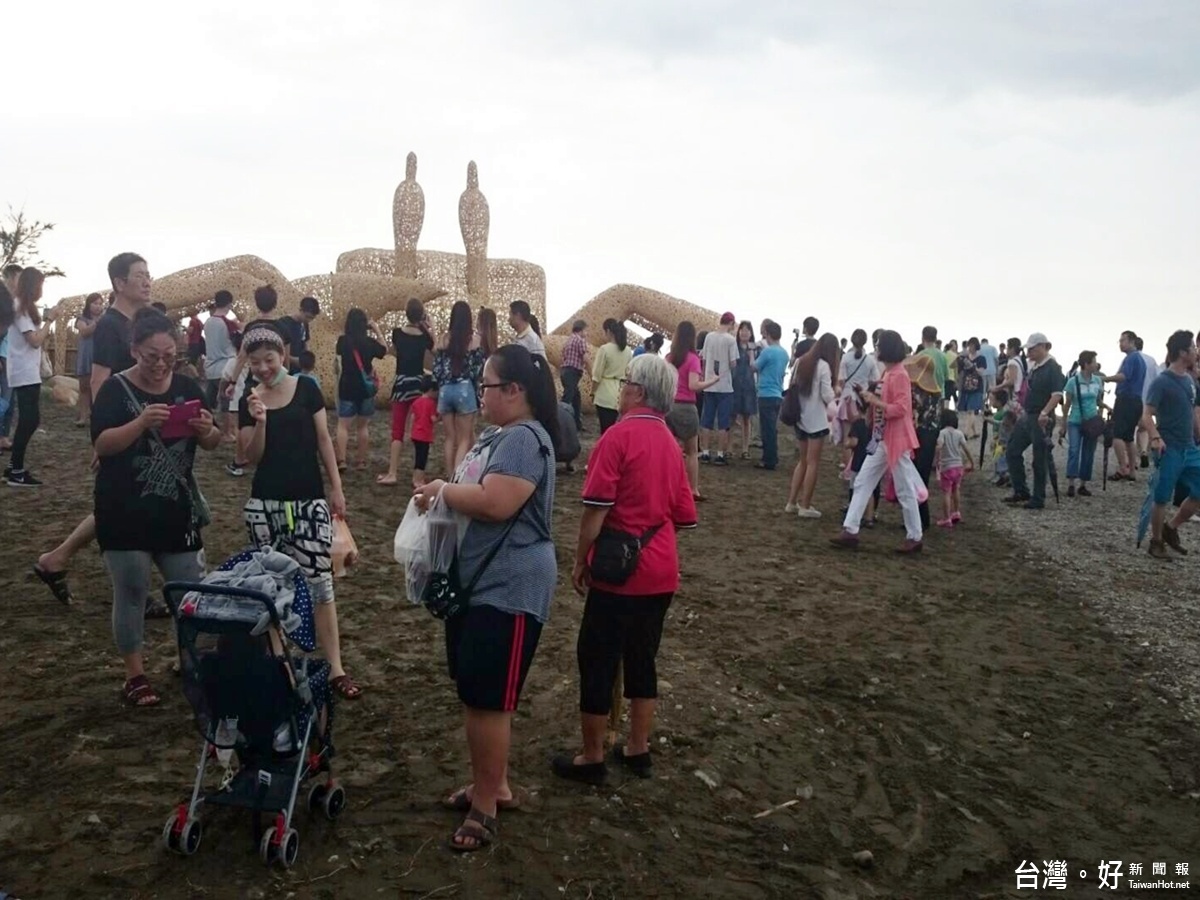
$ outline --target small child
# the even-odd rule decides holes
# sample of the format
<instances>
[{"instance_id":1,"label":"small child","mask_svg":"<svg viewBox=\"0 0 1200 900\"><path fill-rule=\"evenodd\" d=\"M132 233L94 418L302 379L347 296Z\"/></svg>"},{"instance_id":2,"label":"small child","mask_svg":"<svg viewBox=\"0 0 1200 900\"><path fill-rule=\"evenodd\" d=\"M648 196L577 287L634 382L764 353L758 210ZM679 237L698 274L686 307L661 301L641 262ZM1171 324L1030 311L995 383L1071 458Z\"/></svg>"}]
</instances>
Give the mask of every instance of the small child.
<instances>
[{"instance_id":1,"label":"small child","mask_svg":"<svg viewBox=\"0 0 1200 900\"><path fill-rule=\"evenodd\" d=\"M426 484L426 469L431 445L434 439L434 426L441 418L437 411L438 384L431 376L425 375L422 381L422 395L414 401L411 408L412 418L411 438L414 448L413 486L418 489Z\"/></svg>"},{"instance_id":2,"label":"small child","mask_svg":"<svg viewBox=\"0 0 1200 900\"><path fill-rule=\"evenodd\" d=\"M312 351L304 350L298 354L298 362L300 369L300 376L311 379L319 389L321 385L319 377L315 374L316 356Z\"/></svg>"},{"instance_id":3,"label":"small child","mask_svg":"<svg viewBox=\"0 0 1200 900\"><path fill-rule=\"evenodd\" d=\"M865 415L865 404L861 399L857 399L854 406L854 414L845 446L851 456L846 468L844 476L848 482L848 503L852 501L854 492L853 484L867 457L872 437L872 425ZM876 509L881 493L881 487L877 485L868 504L863 523L864 527L874 527L876 523Z\"/></svg>"},{"instance_id":4,"label":"small child","mask_svg":"<svg viewBox=\"0 0 1200 900\"><path fill-rule=\"evenodd\" d=\"M974 471L975 466L965 436L958 426L958 416L954 410L943 410L940 419L940 431L935 452L935 465L939 474L939 481L943 494L944 518L936 523L943 527L952 527L962 521L961 510L960 487L964 472Z\"/></svg>"}]
</instances>

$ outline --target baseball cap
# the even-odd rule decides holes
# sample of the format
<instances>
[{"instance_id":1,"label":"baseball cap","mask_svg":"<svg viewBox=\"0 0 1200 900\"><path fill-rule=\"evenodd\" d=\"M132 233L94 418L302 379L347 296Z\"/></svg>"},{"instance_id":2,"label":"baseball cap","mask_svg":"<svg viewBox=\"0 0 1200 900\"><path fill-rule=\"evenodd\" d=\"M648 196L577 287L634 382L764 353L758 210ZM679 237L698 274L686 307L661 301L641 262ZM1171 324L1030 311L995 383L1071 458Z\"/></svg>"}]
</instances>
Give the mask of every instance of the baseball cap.
<instances>
[{"instance_id":1,"label":"baseball cap","mask_svg":"<svg viewBox=\"0 0 1200 900\"><path fill-rule=\"evenodd\" d=\"M731 312L726 312L721 315L720 322L721 325L726 325L734 323L736 319L735 315Z\"/></svg>"},{"instance_id":2,"label":"baseball cap","mask_svg":"<svg viewBox=\"0 0 1200 900\"><path fill-rule=\"evenodd\" d=\"M1029 338L1022 348L1027 350L1037 345L1050 343L1045 334L1038 332L1036 332L1031 334Z\"/></svg>"}]
</instances>

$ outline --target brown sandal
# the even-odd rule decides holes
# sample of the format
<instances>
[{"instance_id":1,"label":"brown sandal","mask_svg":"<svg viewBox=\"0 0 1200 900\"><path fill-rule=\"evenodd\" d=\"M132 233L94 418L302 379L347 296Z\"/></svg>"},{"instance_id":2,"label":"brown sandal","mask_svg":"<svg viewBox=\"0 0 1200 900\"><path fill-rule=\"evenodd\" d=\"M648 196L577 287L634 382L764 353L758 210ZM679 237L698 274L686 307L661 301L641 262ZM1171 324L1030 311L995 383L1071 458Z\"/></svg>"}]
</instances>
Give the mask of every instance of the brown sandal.
<instances>
[{"instance_id":1,"label":"brown sandal","mask_svg":"<svg viewBox=\"0 0 1200 900\"><path fill-rule=\"evenodd\" d=\"M470 792L473 785L469 785L459 789L442 801L442 806L448 809L463 812L470 812L473 802ZM506 810L514 811L520 809L520 801L515 792L511 799L497 799L497 809L501 811Z\"/></svg>"},{"instance_id":2,"label":"brown sandal","mask_svg":"<svg viewBox=\"0 0 1200 900\"><path fill-rule=\"evenodd\" d=\"M149 683L148 678L143 674L130 679L126 681L123 690L124 700L129 706L138 708L154 706L161 702L161 698Z\"/></svg>"},{"instance_id":3,"label":"brown sandal","mask_svg":"<svg viewBox=\"0 0 1200 900\"><path fill-rule=\"evenodd\" d=\"M447 841L448 847L455 852L466 853L483 849L492 844L498 831L498 824L497 820L472 807L466 815L463 821Z\"/></svg>"},{"instance_id":4,"label":"brown sandal","mask_svg":"<svg viewBox=\"0 0 1200 900\"><path fill-rule=\"evenodd\" d=\"M357 684L349 675L344 674L331 680L330 683L331 688L337 692L342 699L349 700L354 700L359 698L362 693L362 687Z\"/></svg>"}]
</instances>

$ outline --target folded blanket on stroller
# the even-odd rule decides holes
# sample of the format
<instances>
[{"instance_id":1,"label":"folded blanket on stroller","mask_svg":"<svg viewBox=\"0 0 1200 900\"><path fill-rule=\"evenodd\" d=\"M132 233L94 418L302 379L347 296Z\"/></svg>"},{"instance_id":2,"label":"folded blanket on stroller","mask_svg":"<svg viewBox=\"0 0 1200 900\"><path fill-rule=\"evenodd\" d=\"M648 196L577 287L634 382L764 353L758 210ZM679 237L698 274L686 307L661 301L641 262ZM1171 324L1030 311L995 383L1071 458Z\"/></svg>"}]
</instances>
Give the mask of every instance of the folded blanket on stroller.
<instances>
[{"instance_id":1,"label":"folded blanket on stroller","mask_svg":"<svg viewBox=\"0 0 1200 900\"><path fill-rule=\"evenodd\" d=\"M273 604L283 629L290 639L305 651L315 651L316 643L311 598L303 574L295 561L281 552L268 548L248 550L229 559L221 567L204 578L202 582L215 588L230 587L254 591L265 595ZM263 634L270 625L270 616L259 602L245 598L191 591L184 596L179 606L179 616L253 624L252 635Z\"/></svg>"}]
</instances>

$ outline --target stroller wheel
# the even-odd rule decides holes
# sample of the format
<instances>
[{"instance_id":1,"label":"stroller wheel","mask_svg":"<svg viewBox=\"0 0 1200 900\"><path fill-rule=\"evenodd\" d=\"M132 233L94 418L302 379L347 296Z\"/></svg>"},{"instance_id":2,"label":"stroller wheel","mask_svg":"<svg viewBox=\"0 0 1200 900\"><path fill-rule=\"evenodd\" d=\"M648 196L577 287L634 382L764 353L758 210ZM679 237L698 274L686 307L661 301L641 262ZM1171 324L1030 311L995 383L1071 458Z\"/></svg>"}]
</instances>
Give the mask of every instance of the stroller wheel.
<instances>
[{"instance_id":1,"label":"stroller wheel","mask_svg":"<svg viewBox=\"0 0 1200 900\"><path fill-rule=\"evenodd\" d=\"M331 783L324 795L323 802L323 810L327 820L335 820L345 808L346 796L344 788L339 784Z\"/></svg>"},{"instance_id":2,"label":"stroller wheel","mask_svg":"<svg viewBox=\"0 0 1200 900\"><path fill-rule=\"evenodd\" d=\"M178 851L185 855L193 855L199 848L202 836L202 825L197 819L188 819L179 837Z\"/></svg>"},{"instance_id":3,"label":"stroller wheel","mask_svg":"<svg viewBox=\"0 0 1200 900\"><path fill-rule=\"evenodd\" d=\"M323 782L317 782L312 785L308 794L307 803L307 807L309 811L314 813L319 809L323 807L327 791L327 785Z\"/></svg>"},{"instance_id":4,"label":"stroller wheel","mask_svg":"<svg viewBox=\"0 0 1200 900\"><path fill-rule=\"evenodd\" d=\"M294 864L298 855L299 845L299 836L297 830L288 828L285 832L280 848L280 861L284 868L291 868Z\"/></svg>"},{"instance_id":5,"label":"stroller wheel","mask_svg":"<svg viewBox=\"0 0 1200 900\"><path fill-rule=\"evenodd\" d=\"M259 852L261 861L265 864L270 865L274 856L274 843L275 829L272 825L263 832L260 842Z\"/></svg>"}]
</instances>

